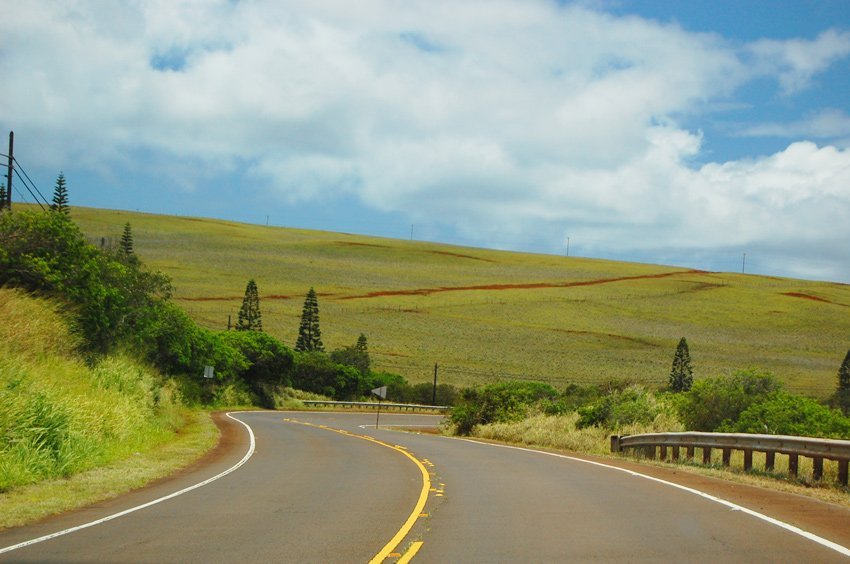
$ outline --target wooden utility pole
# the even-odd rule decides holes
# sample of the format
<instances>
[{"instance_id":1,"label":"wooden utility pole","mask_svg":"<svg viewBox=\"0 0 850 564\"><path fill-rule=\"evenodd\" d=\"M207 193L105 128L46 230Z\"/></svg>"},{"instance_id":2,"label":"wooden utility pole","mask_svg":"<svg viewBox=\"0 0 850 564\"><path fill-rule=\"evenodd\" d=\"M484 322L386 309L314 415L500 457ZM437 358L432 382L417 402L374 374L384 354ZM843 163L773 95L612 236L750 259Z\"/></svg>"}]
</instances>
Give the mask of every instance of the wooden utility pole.
<instances>
[{"instance_id":1,"label":"wooden utility pole","mask_svg":"<svg viewBox=\"0 0 850 564\"><path fill-rule=\"evenodd\" d=\"M434 370L434 381L433 386L432 401L432 405L436 405L436 399L437 383L438 365L439 364L435 363Z\"/></svg>"},{"instance_id":2,"label":"wooden utility pole","mask_svg":"<svg viewBox=\"0 0 850 564\"><path fill-rule=\"evenodd\" d=\"M7 184L6 197L4 202L0 202L0 210L4 207L11 209L12 195L13 164L14 156L13 158L14 142L14 132L10 130L9 139L8 161L7 168Z\"/></svg>"}]
</instances>

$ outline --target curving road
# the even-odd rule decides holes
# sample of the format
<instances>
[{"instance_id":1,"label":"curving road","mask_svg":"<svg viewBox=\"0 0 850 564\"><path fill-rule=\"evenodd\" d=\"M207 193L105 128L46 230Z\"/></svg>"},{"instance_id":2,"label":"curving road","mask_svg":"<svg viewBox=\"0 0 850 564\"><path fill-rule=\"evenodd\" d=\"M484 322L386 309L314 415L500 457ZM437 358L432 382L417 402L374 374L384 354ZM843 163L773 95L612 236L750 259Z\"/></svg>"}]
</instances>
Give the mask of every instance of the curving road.
<instances>
[{"instance_id":1,"label":"curving road","mask_svg":"<svg viewBox=\"0 0 850 564\"><path fill-rule=\"evenodd\" d=\"M729 494L759 515L700 493L717 487L721 482L679 475L675 481L699 482L698 492L587 460L428 435L393 431L382 426L434 425L435 417L381 414L382 429L374 429L375 416L370 414L250 412L233 415L246 425L230 421L221 450L205 464L144 490L33 526L0 532L0 562L367 562L371 561L460 562L669 561L850 562L850 510L778 494L751 500L744 486L733 487ZM153 502L150 506L99 524L12 550L7 548ZM216 480L164 501L156 500L211 479ZM674 475L669 470L643 469L643 473ZM257 448L248 459L251 431ZM765 512L785 521L765 521ZM795 518L798 530L784 524Z\"/></svg>"}]
</instances>

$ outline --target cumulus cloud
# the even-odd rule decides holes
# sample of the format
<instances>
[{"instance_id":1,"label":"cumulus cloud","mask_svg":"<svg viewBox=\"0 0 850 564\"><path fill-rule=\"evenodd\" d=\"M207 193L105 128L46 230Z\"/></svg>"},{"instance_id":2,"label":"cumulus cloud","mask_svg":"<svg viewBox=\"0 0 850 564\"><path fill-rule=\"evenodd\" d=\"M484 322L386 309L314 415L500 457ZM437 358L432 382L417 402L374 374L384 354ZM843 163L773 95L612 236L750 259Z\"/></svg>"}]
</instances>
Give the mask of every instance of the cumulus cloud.
<instances>
[{"instance_id":1,"label":"cumulus cloud","mask_svg":"<svg viewBox=\"0 0 850 564\"><path fill-rule=\"evenodd\" d=\"M753 125L741 134L789 136L789 147L770 156L700 165L704 133L681 126L734 99L737 91L751 81L771 76L787 97L803 91L824 71L850 54L850 34L829 29L813 39L763 40L742 47L714 34L701 34L635 17L617 17L584 6L521 0L412 1L401 4L388 0L343 3L320 0L236 3L162 0L137 4L26 2L0 20L0 70L11 88L0 107L0 122L29 130L40 142L42 163L58 169L69 160L114 172L140 151L173 163L174 186L185 189L217 172L243 167L254 188L278 194L286 202L321 201L353 196L370 208L453 224L472 240L486 245L496 224L518 243L544 232L571 232L602 247L687 250L824 240L823 226L834 224L840 239L850 235L838 218L850 216L850 157L844 149L801 141L848 136L848 117L839 110L825 110L802 122ZM845 253L831 239L818 250L828 260L842 261Z\"/></svg>"}]
</instances>

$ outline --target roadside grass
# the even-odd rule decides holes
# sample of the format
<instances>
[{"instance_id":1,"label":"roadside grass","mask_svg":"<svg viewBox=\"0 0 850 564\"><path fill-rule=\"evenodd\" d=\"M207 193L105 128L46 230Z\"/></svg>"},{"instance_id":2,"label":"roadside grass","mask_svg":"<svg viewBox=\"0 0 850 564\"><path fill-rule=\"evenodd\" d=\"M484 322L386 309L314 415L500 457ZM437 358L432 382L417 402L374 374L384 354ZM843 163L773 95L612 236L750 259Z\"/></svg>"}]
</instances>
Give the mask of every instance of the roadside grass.
<instances>
[{"instance_id":1,"label":"roadside grass","mask_svg":"<svg viewBox=\"0 0 850 564\"><path fill-rule=\"evenodd\" d=\"M291 346L295 343L304 295L311 286L318 292L323 339L328 350L352 345L360 333L367 334L374 369L399 373L413 383L431 381L435 362L439 365L439 382L462 386L484 384L506 379L536 379L561 387L569 383L591 384L609 378L628 378L656 388L666 384L675 347L682 335L688 338L696 378L722 375L754 366L772 372L793 391L820 398L834 391L837 370L850 344L850 285L726 273L695 272L684 268L467 248L421 242L233 223L224 221L73 207L72 216L92 241L118 242L125 223L131 222L136 250L146 264L173 277L176 301L201 325L225 330L229 315L235 324L247 280L253 277L258 283L265 330Z\"/></svg>"},{"instance_id":2,"label":"roadside grass","mask_svg":"<svg viewBox=\"0 0 850 564\"><path fill-rule=\"evenodd\" d=\"M697 461L688 462L683 460L678 463L644 458L638 452L633 455L620 456L610 453L610 436L615 433L620 435L657 432L672 432L682 430L681 423L662 414L651 425L630 425L613 432L599 427L576 429L577 413L555 416L535 415L517 423L501 423L477 426L473 433L473 437L510 444L549 449L565 453L589 454L620 460L628 460L654 466L670 468L754 486L812 497L827 502L850 507L850 489L837 484L838 463L825 459L823 479L817 482L812 481L812 459L804 457L799 458L798 478L788 477L788 456L776 454L774 472L764 471L765 457L764 453L753 452L753 470L744 472L743 452L733 450L729 468L722 465L722 452L718 449L713 450L710 465L701 464L701 449L697 449L696 456Z\"/></svg>"},{"instance_id":3,"label":"roadside grass","mask_svg":"<svg viewBox=\"0 0 850 564\"><path fill-rule=\"evenodd\" d=\"M16 290L0 289L0 374L0 521L6 526L69 507L75 507L140 485L140 480L165 475L211 448L217 436L211 422L196 421L197 416L182 406L176 387L127 355L114 355L86 363L75 354L76 343L56 302L33 297Z\"/></svg>"},{"instance_id":4,"label":"roadside grass","mask_svg":"<svg viewBox=\"0 0 850 564\"><path fill-rule=\"evenodd\" d=\"M90 504L113 498L170 475L196 461L213 447L218 441L219 433L209 414L205 412L194 412L187 419L186 424L179 434L171 440L149 449L64 479L54 479L16 488L0 494L0 529L24 525L52 515L84 507Z\"/></svg>"}]
</instances>

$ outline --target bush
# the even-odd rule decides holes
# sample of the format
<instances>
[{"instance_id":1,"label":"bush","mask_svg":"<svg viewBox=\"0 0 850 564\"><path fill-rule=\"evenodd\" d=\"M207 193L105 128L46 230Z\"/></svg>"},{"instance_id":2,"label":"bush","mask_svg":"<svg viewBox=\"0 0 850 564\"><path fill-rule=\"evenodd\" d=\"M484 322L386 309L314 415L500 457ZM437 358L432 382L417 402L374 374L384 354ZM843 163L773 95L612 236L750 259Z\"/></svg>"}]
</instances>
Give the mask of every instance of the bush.
<instances>
[{"instance_id":1,"label":"bush","mask_svg":"<svg viewBox=\"0 0 850 564\"><path fill-rule=\"evenodd\" d=\"M780 390L783 386L771 374L751 370L740 371L728 377L709 378L695 382L690 391L679 394L676 400L679 414L687 429L698 431L715 431L727 424L733 424L747 408L766 399L770 395Z\"/></svg>"},{"instance_id":2,"label":"bush","mask_svg":"<svg viewBox=\"0 0 850 564\"><path fill-rule=\"evenodd\" d=\"M626 425L647 425L653 422L659 414L673 411L672 407L666 401L660 400L641 386L633 385L621 391L614 391L592 403L578 409L579 418L576 423L576 428L581 429L588 427L595 426L611 430L620 428Z\"/></svg>"},{"instance_id":3,"label":"bush","mask_svg":"<svg viewBox=\"0 0 850 564\"><path fill-rule=\"evenodd\" d=\"M294 356L292 351L275 338L265 333L256 331L231 331L220 334L224 344L238 351L247 360L247 367L239 373L240 378L246 382L254 394L260 398L265 407L274 407L274 392L277 388L290 386L292 382L292 373L294 362Z\"/></svg>"},{"instance_id":4,"label":"bush","mask_svg":"<svg viewBox=\"0 0 850 564\"><path fill-rule=\"evenodd\" d=\"M783 391L778 391L763 400L748 407L733 424L728 422L720 426L719 431L767 434L790 435L844 439L850 438L850 419L842 415L840 411L831 409L811 399L799 396Z\"/></svg>"},{"instance_id":5,"label":"bush","mask_svg":"<svg viewBox=\"0 0 850 564\"><path fill-rule=\"evenodd\" d=\"M548 384L536 382L521 382L510 381L486 386L482 390L468 389L462 393L459 403L453 407L450 417L457 434L469 434L476 425L497 422L519 421L527 416L531 406L555 399L558 395L557 391Z\"/></svg>"},{"instance_id":6,"label":"bush","mask_svg":"<svg viewBox=\"0 0 850 564\"><path fill-rule=\"evenodd\" d=\"M352 367L337 364L331 360L329 356L321 352L313 351L295 353L292 380L294 387L303 390L324 395L339 400L347 400L355 398L362 392L364 379L358 370Z\"/></svg>"}]
</instances>

